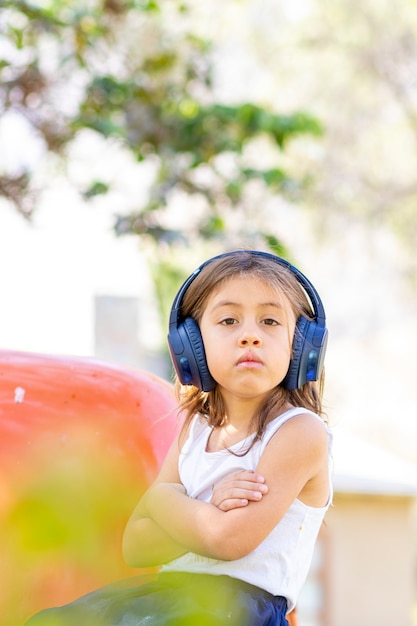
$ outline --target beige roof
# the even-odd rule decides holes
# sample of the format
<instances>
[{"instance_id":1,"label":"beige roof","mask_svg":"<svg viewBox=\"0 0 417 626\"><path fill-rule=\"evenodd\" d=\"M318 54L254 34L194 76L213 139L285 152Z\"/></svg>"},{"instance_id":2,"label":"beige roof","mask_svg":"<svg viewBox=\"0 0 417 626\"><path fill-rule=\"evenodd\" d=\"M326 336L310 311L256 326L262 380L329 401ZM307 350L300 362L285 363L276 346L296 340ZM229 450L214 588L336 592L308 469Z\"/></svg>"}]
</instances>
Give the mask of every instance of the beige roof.
<instances>
[{"instance_id":1,"label":"beige roof","mask_svg":"<svg viewBox=\"0 0 417 626\"><path fill-rule=\"evenodd\" d=\"M333 433L334 483L335 492L404 496L417 496L417 465L404 459L400 456L375 445L368 443L349 433L335 429Z\"/></svg>"}]
</instances>

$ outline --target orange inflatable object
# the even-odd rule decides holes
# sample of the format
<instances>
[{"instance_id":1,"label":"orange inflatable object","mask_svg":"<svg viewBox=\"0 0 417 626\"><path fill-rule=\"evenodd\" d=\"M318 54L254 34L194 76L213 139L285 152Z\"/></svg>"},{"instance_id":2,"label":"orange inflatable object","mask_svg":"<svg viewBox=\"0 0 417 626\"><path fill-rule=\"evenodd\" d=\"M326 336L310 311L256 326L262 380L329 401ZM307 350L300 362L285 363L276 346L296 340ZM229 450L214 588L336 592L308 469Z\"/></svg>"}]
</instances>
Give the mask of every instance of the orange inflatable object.
<instances>
[{"instance_id":1,"label":"orange inflatable object","mask_svg":"<svg viewBox=\"0 0 417 626\"><path fill-rule=\"evenodd\" d=\"M139 573L126 566L122 558L121 541L125 524L140 496L153 479L177 430L176 404L172 384L144 371L130 370L92 359L54 356L0 350L0 612L2 626L17 626L40 608L65 603L100 586ZM290 626L298 626L294 612L288 616Z\"/></svg>"},{"instance_id":2,"label":"orange inflatable object","mask_svg":"<svg viewBox=\"0 0 417 626\"><path fill-rule=\"evenodd\" d=\"M0 611L3 626L22 624L29 615L41 608L66 602L101 585L139 573L125 565L122 558L121 541L125 524L141 494L154 478L177 429L176 404L172 386L158 377L141 371L130 370L90 359L50 356L0 350Z\"/></svg>"}]
</instances>

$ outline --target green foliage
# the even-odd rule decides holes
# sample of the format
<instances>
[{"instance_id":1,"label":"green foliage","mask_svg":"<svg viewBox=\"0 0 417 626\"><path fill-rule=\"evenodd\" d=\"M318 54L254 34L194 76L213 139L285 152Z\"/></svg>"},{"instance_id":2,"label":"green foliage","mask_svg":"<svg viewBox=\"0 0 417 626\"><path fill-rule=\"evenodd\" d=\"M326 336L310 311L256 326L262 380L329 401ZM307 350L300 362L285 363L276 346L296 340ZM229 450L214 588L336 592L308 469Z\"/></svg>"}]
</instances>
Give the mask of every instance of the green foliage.
<instances>
[{"instance_id":1,"label":"green foliage","mask_svg":"<svg viewBox=\"0 0 417 626\"><path fill-rule=\"evenodd\" d=\"M191 238L218 239L227 235L225 211L241 209L248 186L255 180L271 193L285 194L287 189L303 186L283 165L282 153L291 139L302 134L320 135L321 129L318 121L305 112L282 115L250 102L233 105L215 101L212 90L213 70L210 42L192 33L192 6L174 0L163 3L147 0L91 0L30 2L5 0L1 3L3 14L0 24L0 43L6 44L0 63L0 116L12 111L24 117L44 146L45 153L65 157L74 139L87 129L115 143L119 148L134 155L140 177L142 165L152 161L155 175L146 201L117 217L115 227L117 234L131 233L148 239L158 246L188 244ZM0 171L0 194L11 200L23 215L30 217L37 201L34 179L36 168L22 165L20 172ZM182 231L166 223L165 215L175 192L203 205L199 218L194 218L192 231ZM111 182L94 178L80 190L86 200L111 192ZM252 143L262 139L267 147L269 165L261 166L248 155ZM228 159L229 167L225 168L220 162L222 156Z\"/></svg>"},{"instance_id":2,"label":"green foliage","mask_svg":"<svg viewBox=\"0 0 417 626\"><path fill-rule=\"evenodd\" d=\"M277 238L272 235L265 234L264 236L266 244L271 251L277 255L283 257L288 257L288 251Z\"/></svg>"},{"instance_id":3,"label":"green foliage","mask_svg":"<svg viewBox=\"0 0 417 626\"><path fill-rule=\"evenodd\" d=\"M123 529L140 492L145 488L140 460L135 470L129 468L128 456L116 458L105 451L101 459L91 453L91 445L85 456L78 445L76 454L68 455L65 450L55 451L53 447L44 449L42 462L35 463L27 453L21 463L28 474L11 471L7 473L7 485L10 495L4 503L0 523L0 545L2 557L2 574L8 579L0 600L4 626L22 625L36 607L41 608L66 602L70 598L118 578L124 578L132 572L123 563L121 547ZM32 433L31 438L36 448L36 434Z\"/></svg>"}]
</instances>

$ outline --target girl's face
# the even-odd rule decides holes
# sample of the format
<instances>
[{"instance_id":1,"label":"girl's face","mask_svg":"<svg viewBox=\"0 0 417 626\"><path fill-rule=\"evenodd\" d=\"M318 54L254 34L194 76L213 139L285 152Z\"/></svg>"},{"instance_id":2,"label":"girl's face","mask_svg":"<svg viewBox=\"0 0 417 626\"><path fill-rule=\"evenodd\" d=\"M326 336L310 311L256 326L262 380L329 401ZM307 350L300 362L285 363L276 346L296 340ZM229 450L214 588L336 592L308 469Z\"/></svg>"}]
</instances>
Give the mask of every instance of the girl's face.
<instances>
[{"instance_id":1,"label":"girl's face","mask_svg":"<svg viewBox=\"0 0 417 626\"><path fill-rule=\"evenodd\" d=\"M208 300L200 322L200 327L210 373L216 381L226 402L234 398L260 400L284 379L289 366L296 320L287 297L280 293L273 287L256 277L238 277L230 279L214 290Z\"/></svg>"}]
</instances>

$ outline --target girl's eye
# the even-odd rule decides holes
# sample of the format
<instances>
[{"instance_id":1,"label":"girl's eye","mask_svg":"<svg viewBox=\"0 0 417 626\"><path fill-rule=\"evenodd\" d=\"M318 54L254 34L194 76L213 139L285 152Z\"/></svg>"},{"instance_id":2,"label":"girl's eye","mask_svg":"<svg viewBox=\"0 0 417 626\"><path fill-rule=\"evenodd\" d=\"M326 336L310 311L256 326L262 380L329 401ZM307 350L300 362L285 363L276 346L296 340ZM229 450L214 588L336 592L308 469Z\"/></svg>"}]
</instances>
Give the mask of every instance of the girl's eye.
<instances>
[{"instance_id":1,"label":"girl's eye","mask_svg":"<svg viewBox=\"0 0 417 626\"><path fill-rule=\"evenodd\" d=\"M226 318L221 321L222 326L223 325L232 325L238 322L233 318Z\"/></svg>"},{"instance_id":2,"label":"girl's eye","mask_svg":"<svg viewBox=\"0 0 417 626\"><path fill-rule=\"evenodd\" d=\"M276 320L275 320L271 318L266 318L268 319L263 320L263 324L268 325L274 326L279 324L278 323Z\"/></svg>"}]
</instances>

